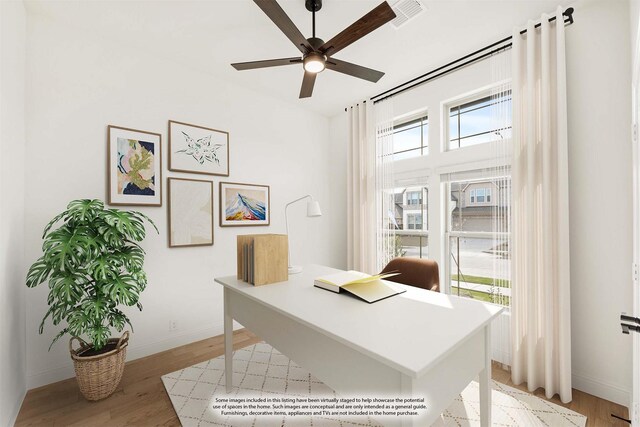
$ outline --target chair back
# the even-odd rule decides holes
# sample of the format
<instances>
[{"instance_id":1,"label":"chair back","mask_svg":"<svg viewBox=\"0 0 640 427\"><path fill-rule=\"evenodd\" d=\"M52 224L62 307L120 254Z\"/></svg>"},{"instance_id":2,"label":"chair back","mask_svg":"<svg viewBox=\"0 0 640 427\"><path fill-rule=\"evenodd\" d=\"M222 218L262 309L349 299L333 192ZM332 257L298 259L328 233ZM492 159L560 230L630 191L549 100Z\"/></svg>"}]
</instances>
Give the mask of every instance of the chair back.
<instances>
[{"instance_id":1,"label":"chair back","mask_svg":"<svg viewBox=\"0 0 640 427\"><path fill-rule=\"evenodd\" d=\"M437 262L427 259L402 257L391 260L381 272L384 273L393 271L397 271L401 274L385 279L394 282L421 288L437 292L439 292L439 270Z\"/></svg>"}]
</instances>

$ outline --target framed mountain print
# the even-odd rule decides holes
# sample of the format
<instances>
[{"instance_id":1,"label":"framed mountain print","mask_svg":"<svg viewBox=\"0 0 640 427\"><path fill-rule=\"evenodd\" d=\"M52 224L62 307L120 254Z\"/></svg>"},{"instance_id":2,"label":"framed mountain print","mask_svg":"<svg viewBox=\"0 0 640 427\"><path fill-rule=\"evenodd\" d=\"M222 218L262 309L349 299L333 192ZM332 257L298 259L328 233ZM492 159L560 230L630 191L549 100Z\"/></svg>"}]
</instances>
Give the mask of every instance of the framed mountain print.
<instances>
[{"instance_id":1,"label":"framed mountain print","mask_svg":"<svg viewBox=\"0 0 640 427\"><path fill-rule=\"evenodd\" d=\"M246 184L225 182L220 182L220 226L245 226L270 225L270 186L262 185Z\"/></svg>"},{"instance_id":2,"label":"framed mountain print","mask_svg":"<svg viewBox=\"0 0 640 427\"><path fill-rule=\"evenodd\" d=\"M213 182L192 179L168 178L168 201L169 247L180 247L213 245L214 240L213 223Z\"/></svg>"},{"instance_id":3,"label":"framed mountain print","mask_svg":"<svg viewBox=\"0 0 640 427\"><path fill-rule=\"evenodd\" d=\"M109 125L108 130L108 151L107 156L108 186L108 204L113 205L162 206L161 171L161 134Z\"/></svg>"},{"instance_id":4,"label":"framed mountain print","mask_svg":"<svg viewBox=\"0 0 640 427\"><path fill-rule=\"evenodd\" d=\"M227 132L201 126L174 121L169 121L169 170L174 171L225 176L229 176L229 133Z\"/></svg>"}]
</instances>

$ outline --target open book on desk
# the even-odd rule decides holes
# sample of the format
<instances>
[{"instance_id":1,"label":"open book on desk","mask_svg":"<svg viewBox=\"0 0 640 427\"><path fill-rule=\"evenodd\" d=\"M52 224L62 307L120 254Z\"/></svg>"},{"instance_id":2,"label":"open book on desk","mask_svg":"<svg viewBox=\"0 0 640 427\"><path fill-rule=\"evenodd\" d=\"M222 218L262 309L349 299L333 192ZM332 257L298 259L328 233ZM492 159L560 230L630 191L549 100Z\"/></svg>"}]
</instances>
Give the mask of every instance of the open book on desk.
<instances>
[{"instance_id":1,"label":"open book on desk","mask_svg":"<svg viewBox=\"0 0 640 427\"><path fill-rule=\"evenodd\" d=\"M385 281L382 279L401 274L396 272L385 273L372 276L358 271L347 271L320 277L314 280L314 286L337 293L344 291L349 293L369 303L372 303L407 291L399 286L391 282Z\"/></svg>"}]
</instances>

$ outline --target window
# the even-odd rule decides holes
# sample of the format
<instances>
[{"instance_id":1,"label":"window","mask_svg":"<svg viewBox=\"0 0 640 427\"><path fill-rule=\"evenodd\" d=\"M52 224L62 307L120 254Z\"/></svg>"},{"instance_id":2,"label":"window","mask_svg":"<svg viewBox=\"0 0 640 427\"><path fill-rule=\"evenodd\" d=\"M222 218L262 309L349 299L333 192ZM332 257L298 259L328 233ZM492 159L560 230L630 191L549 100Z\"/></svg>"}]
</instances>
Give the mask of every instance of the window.
<instances>
[{"instance_id":1,"label":"window","mask_svg":"<svg viewBox=\"0 0 640 427\"><path fill-rule=\"evenodd\" d=\"M428 154L428 116L422 117L398 124L394 126L393 139L393 145L394 149L393 158L395 160L406 159Z\"/></svg>"},{"instance_id":2,"label":"window","mask_svg":"<svg viewBox=\"0 0 640 427\"><path fill-rule=\"evenodd\" d=\"M448 270L446 276L449 280L451 293L456 295L509 306L511 292L510 281L510 263L511 257L510 234L510 214L511 180L509 175L504 175L472 180L451 178L446 186L448 194L448 213L446 237L448 241L449 259ZM494 205L468 206L458 201L464 200L464 192L470 191L477 203L489 202L493 187L496 199ZM481 187L470 190L472 186Z\"/></svg>"},{"instance_id":3,"label":"window","mask_svg":"<svg viewBox=\"0 0 640 427\"><path fill-rule=\"evenodd\" d=\"M410 205L418 205L422 204L422 192L420 191L412 191L406 193L407 203L405 204Z\"/></svg>"},{"instance_id":4,"label":"window","mask_svg":"<svg viewBox=\"0 0 640 427\"><path fill-rule=\"evenodd\" d=\"M407 228L411 230L422 229L422 214L407 214L407 223L408 227Z\"/></svg>"},{"instance_id":5,"label":"window","mask_svg":"<svg viewBox=\"0 0 640 427\"><path fill-rule=\"evenodd\" d=\"M469 200L471 205L479 203L491 203L491 187L485 188L472 189L469 191L470 195Z\"/></svg>"},{"instance_id":6,"label":"window","mask_svg":"<svg viewBox=\"0 0 640 427\"><path fill-rule=\"evenodd\" d=\"M511 138L511 91L509 90L495 96L488 96L468 102L449 107L449 132L448 151L498 140ZM504 127L499 125L494 118L503 111L507 113Z\"/></svg>"}]
</instances>

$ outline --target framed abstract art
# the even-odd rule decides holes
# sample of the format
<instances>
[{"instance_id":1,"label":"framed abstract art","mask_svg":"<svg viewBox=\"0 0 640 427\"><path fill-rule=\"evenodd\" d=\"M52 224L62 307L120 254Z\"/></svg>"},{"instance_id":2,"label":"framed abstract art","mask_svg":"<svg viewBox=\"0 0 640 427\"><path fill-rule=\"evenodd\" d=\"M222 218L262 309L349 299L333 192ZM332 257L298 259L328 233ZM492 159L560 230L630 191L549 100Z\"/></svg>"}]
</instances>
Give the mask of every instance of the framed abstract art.
<instances>
[{"instance_id":1,"label":"framed abstract art","mask_svg":"<svg viewBox=\"0 0 640 427\"><path fill-rule=\"evenodd\" d=\"M229 176L229 133L224 131L175 121L169 121L169 170L174 171L214 175Z\"/></svg>"},{"instance_id":2,"label":"framed abstract art","mask_svg":"<svg viewBox=\"0 0 640 427\"><path fill-rule=\"evenodd\" d=\"M245 226L270 225L270 187L265 185L246 184L225 182L220 182L220 226Z\"/></svg>"},{"instance_id":3,"label":"framed abstract art","mask_svg":"<svg viewBox=\"0 0 640 427\"><path fill-rule=\"evenodd\" d=\"M169 247L180 247L214 245L213 219L213 182L192 179L168 178L168 201Z\"/></svg>"},{"instance_id":4,"label":"framed abstract art","mask_svg":"<svg viewBox=\"0 0 640 427\"><path fill-rule=\"evenodd\" d=\"M114 126L109 125L108 130L108 151L107 156L108 186L108 204L113 205L162 206L161 171L161 135L156 133Z\"/></svg>"}]
</instances>

